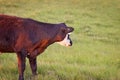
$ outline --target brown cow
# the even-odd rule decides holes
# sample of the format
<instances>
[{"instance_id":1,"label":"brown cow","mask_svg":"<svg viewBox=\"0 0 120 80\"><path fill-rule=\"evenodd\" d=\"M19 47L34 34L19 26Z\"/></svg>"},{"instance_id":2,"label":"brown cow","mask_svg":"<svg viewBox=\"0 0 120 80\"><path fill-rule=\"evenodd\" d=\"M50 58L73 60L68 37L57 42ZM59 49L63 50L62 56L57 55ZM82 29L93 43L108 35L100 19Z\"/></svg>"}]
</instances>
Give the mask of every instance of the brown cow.
<instances>
[{"instance_id":1,"label":"brown cow","mask_svg":"<svg viewBox=\"0 0 120 80\"><path fill-rule=\"evenodd\" d=\"M29 60L30 66L31 66L32 74L35 75L36 75L37 67L36 59L37 55L41 54L48 46L56 42L57 42L63 45L67 46L71 46L72 44L72 42L68 34L74 30L72 27L67 27L64 23L56 24L45 23L36 21L31 19L25 18L21 18L13 16L4 15L0 15L0 52L4 53L7 52L15 52L17 55L18 61L19 79L20 80L24 80L24 72L25 68L26 56Z\"/></svg>"}]
</instances>

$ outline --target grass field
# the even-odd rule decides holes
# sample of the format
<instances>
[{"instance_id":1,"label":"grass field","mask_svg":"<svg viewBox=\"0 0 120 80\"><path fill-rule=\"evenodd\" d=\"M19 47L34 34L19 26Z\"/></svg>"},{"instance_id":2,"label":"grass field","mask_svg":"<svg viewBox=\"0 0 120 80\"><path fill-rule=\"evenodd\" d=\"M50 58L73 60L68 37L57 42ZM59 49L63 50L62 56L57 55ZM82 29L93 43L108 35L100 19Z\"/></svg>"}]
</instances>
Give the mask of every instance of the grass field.
<instances>
[{"instance_id":1,"label":"grass field","mask_svg":"<svg viewBox=\"0 0 120 80\"><path fill-rule=\"evenodd\" d=\"M57 23L64 22L69 26L75 27L75 31L71 35L71 37L73 41L73 46L68 48L66 48L57 44L52 45L42 54L38 57L38 75L34 77L31 76L31 72L29 64L27 59L27 64L25 72L25 80L120 80L120 0L0 0L0 14L5 14L23 17L32 18L36 20L44 22ZM1 54L0 57L0 80L17 80L18 76L17 65L17 59L15 54Z\"/></svg>"}]
</instances>

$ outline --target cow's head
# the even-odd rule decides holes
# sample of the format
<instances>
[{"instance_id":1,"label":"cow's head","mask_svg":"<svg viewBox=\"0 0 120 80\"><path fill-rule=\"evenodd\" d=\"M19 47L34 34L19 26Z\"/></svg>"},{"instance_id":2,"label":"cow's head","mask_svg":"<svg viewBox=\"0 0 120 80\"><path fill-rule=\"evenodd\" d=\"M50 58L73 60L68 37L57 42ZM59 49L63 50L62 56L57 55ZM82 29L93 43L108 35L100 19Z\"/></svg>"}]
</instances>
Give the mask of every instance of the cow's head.
<instances>
[{"instance_id":1,"label":"cow's head","mask_svg":"<svg viewBox=\"0 0 120 80\"><path fill-rule=\"evenodd\" d=\"M59 30L59 31L57 35L57 39L58 39L57 43L64 46L72 46L72 40L70 38L71 31L72 33L74 30L75 29L71 27L67 27L64 23L61 24L59 24L60 29Z\"/></svg>"}]
</instances>

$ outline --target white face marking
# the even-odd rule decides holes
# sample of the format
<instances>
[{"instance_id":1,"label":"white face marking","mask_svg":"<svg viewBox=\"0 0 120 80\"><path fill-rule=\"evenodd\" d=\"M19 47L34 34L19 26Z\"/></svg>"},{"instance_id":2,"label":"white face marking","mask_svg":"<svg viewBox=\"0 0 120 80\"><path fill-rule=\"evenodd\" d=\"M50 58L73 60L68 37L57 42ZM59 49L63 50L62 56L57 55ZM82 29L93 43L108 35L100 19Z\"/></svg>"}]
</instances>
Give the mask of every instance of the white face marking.
<instances>
[{"instance_id":1,"label":"white face marking","mask_svg":"<svg viewBox=\"0 0 120 80\"><path fill-rule=\"evenodd\" d=\"M56 42L59 44L65 46L70 46L71 45L70 40L68 37L70 33L68 33L67 35L66 33L66 37L62 40L64 41Z\"/></svg>"}]
</instances>

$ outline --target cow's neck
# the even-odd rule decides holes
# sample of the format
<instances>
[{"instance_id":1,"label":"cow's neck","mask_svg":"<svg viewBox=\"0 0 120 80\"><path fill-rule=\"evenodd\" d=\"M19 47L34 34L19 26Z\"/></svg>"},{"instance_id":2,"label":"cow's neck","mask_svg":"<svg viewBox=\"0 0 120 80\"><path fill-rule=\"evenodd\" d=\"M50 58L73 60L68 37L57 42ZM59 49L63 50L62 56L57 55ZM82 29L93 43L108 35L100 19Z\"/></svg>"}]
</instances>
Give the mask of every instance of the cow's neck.
<instances>
[{"instance_id":1,"label":"cow's neck","mask_svg":"<svg viewBox=\"0 0 120 80\"><path fill-rule=\"evenodd\" d=\"M45 49L51 44L55 42L51 39L44 39L46 40L42 40L38 43L33 46L35 47L30 48L28 54L28 56L33 57L35 57L45 51Z\"/></svg>"}]
</instances>

